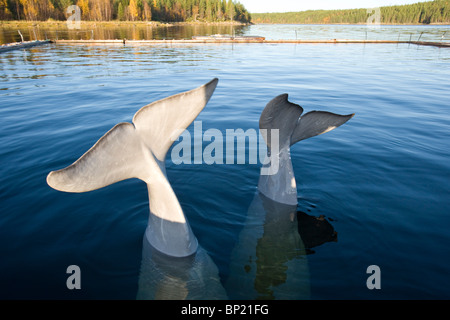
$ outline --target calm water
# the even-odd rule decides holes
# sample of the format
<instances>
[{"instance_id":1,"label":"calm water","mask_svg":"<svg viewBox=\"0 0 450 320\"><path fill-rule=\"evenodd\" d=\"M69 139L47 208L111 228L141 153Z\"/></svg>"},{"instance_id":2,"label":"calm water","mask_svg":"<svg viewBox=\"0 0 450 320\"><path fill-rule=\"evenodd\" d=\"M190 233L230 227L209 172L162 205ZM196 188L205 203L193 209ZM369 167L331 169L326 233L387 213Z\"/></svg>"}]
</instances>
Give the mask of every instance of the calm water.
<instances>
[{"instance_id":1,"label":"calm water","mask_svg":"<svg viewBox=\"0 0 450 320\"><path fill-rule=\"evenodd\" d=\"M392 40L407 41L411 40L434 41L450 41L450 26L428 25L406 26L398 26L384 25L380 26L350 25L269 25L264 24L247 26L237 25L222 25L218 24L204 25L188 25L184 26L174 25L169 25L158 27L142 23L135 24L123 23L117 26L109 25L103 26L99 24L83 25L81 29L69 30L65 24L54 26L39 23L33 26L21 26L11 23L0 27L0 44L21 41L18 29L22 34L25 41L32 40L55 39L68 39L85 40L94 39L98 40L107 39L149 40L154 39L190 39L194 36L222 34L231 35L253 35L262 36L269 40L282 39L319 39L323 40L336 39L349 39Z\"/></svg>"},{"instance_id":2,"label":"calm water","mask_svg":"<svg viewBox=\"0 0 450 320\"><path fill-rule=\"evenodd\" d=\"M280 275L278 282L253 284L255 289L270 296L279 284L291 288L289 299L296 297L298 280L310 284L310 299L450 299L450 111L450 50L410 45L303 45L224 44L220 45L146 46L85 46L53 45L0 54L0 202L0 299L136 299L142 254L142 239L148 218L148 198L145 184L138 180L127 180L93 192L78 194L59 193L47 185L45 179L48 172L71 164L117 123L131 120L135 112L146 103L200 86L216 76L220 81L212 99L197 119L202 121L203 132L209 129L257 129L259 116L267 102L281 93L288 93L291 101L302 105L305 111L324 110L343 114L356 113L354 118L334 131L297 143L292 149L292 159L297 181L299 210L310 216L323 216L337 233L337 240L314 244L303 234L306 250L277 260L277 269L262 273ZM196 236L217 267L219 280L232 298L239 293L228 281L233 278L232 253L243 230L255 195L260 164L173 164L168 151L167 174ZM292 34L292 26L253 26L244 33L267 36L280 33ZM66 267L77 264L81 270L81 290L68 290ZM366 285L369 265L378 265L381 271L381 289L369 290ZM391 27L390 36L411 32L420 36L417 27ZM266 244L278 239L265 233ZM436 39L446 27L436 27ZM274 244L275 250L284 250L280 244ZM332 34L337 27L330 26L328 32Z\"/></svg>"}]
</instances>

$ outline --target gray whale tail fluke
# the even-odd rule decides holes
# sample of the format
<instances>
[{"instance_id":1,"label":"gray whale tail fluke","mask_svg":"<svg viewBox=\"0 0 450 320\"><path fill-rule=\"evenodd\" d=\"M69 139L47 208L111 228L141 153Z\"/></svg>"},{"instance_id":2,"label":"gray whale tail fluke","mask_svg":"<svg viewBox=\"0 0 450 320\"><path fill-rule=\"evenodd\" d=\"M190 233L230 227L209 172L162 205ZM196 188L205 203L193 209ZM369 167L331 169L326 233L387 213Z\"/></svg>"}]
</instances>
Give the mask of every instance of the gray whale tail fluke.
<instances>
[{"instance_id":1,"label":"gray whale tail fluke","mask_svg":"<svg viewBox=\"0 0 450 320\"><path fill-rule=\"evenodd\" d=\"M343 116L321 111L312 111L302 116L303 108L296 104L289 102L287 93L276 97L269 102L261 113L259 124L261 134L265 140L268 148L267 158L261 169L257 190L248 210L246 220L231 255L228 276L224 283L232 300L247 299L265 299L298 300L311 298L310 273L307 256L311 248L331 239L336 239L332 225L321 233L317 230L319 225L327 222L298 212L298 207L296 183L290 155L290 147L296 142L331 130L341 125L350 119L353 115ZM265 170L273 167L276 162L275 170Z\"/></svg>"},{"instance_id":2,"label":"gray whale tail fluke","mask_svg":"<svg viewBox=\"0 0 450 320\"><path fill-rule=\"evenodd\" d=\"M265 140L268 147L268 155L269 161L266 161L262 169L266 172L272 172L272 174L261 174L258 186L259 191L269 198L278 202L293 205L297 204L297 195L296 184L290 154L290 147L297 142L312 137L328 132L338 127L346 122L354 116L354 114L342 115L324 111L312 111L302 115L303 111L302 107L296 104L289 102L287 94L282 94L271 100L266 106L260 116L259 125L262 135ZM272 137L273 129L278 130L278 140L275 145ZM272 171L266 170L274 164L272 163L276 163L277 169Z\"/></svg>"},{"instance_id":3,"label":"gray whale tail fluke","mask_svg":"<svg viewBox=\"0 0 450 320\"><path fill-rule=\"evenodd\" d=\"M340 126L352 118L355 114L343 115L335 114L330 112L322 111L311 111L303 115L303 107L288 101L288 94L281 94L270 101L263 110L260 117L259 124L260 129L266 129L270 135L270 129L279 129L279 141L280 149L287 145L290 146L302 140L328 132ZM271 139L263 135L269 148Z\"/></svg>"},{"instance_id":4,"label":"gray whale tail fluke","mask_svg":"<svg viewBox=\"0 0 450 320\"><path fill-rule=\"evenodd\" d=\"M298 123L291 137L291 145L295 144L296 142L328 132L340 126L345 123L352 118L354 114L345 115L341 115L329 112L323 111L310 111L299 118Z\"/></svg>"},{"instance_id":5,"label":"gray whale tail fluke","mask_svg":"<svg viewBox=\"0 0 450 320\"><path fill-rule=\"evenodd\" d=\"M195 89L174 95L147 105L138 110L134 116L132 123L120 123L115 126L102 137L89 150L70 166L60 170L50 172L47 177L47 183L56 190L68 192L85 192L95 190L129 178L138 178L147 183L150 206L150 213L149 222L146 234L150 243L157 249L166 254L173 256L186 256L195 252L197 247L197 241L188 224L175 194L166 176L164 161L168 150L181 133L189 126L203 109L211 97L219 80L216 78Z\"/></svg>"}]
</instances>

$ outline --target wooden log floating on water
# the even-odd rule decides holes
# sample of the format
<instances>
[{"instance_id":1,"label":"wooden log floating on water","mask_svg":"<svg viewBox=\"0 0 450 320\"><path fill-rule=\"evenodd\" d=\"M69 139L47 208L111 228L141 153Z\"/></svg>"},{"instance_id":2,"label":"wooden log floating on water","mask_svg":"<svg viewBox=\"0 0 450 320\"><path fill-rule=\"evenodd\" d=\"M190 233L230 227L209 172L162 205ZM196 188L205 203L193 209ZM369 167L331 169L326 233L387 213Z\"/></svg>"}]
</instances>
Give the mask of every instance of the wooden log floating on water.
<instances>
[{"instance_id":1,"label":"wooden log floating on water","mask_svg":"<svg viewBox=\"0 0 450 320\"><path fill-rule=\"evenodd\" d=\"M420 41L412 41L409 43L419 45L431 46L442 47L446 47L450 48L450 43L448 42L438 42Z\"/></svg>"},{"instance_id":2,"label":"wooden log floating on water","mask_svg":"<svg viewBox=\"0 0 450 320\"><path fill-rule=\"evenodd\" d=\"M52 42L49 40L39 40L37 41L31 41L21 42L11 43L5 44L0 46L0 53L9 51L14 50L23 49L32 47L47 44Z\"/></svg>"},{"instance_id":3,"label":"wooden log floating on water","mask_svg":"<svg viewBox=\"0 0 450 320\"><path fill-rule=\"evenodd\" d=\"M154 40L126 40L126 42L123 40L56 40L55 43L68 44L120 44L125 45L162 44L197 44L246 43L280 44L282 43L293 44L409 44L424 45L440 47L450 47L450 42L444 42L412 41L380 40L365 40L343 39L317 40L295 40L291 39L283 40L269 40L261 39L262 37L255 38L241 37L226 37L222 38L200 37L196 37L192 39Z\"/></svg>"}]
</instances>

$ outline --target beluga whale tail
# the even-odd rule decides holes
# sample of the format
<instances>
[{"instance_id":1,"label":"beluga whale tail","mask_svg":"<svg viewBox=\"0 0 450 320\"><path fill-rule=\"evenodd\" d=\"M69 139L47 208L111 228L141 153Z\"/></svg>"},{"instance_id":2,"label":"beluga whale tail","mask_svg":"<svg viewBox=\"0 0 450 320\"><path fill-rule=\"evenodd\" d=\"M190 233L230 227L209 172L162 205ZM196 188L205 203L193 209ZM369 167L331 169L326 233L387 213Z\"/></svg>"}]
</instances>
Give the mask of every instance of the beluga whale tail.
<instances>
[{"instance_id":1,"label":"beluga whale tail","mask_svg":"<svg viewBox=\"0 0 450 320\"><path fill-rule=\"evenodd\" d=\"M297 191L295 177L291 160L290 151L290 147L294 144L302 140L328 132L340 126L345 123L354 116L354 114L342 115L324 111L311 111L303 115L303 107L288 101L288 94L282 94L271 100L262 111L259 122L261 133L266 142L268 149L268 159L261 169L261 173L258 185L258 190L268 198L281 203L292 205L297 205ZM272 133L274 129L278 131L278 139L272 139ZM275 164L276 170L268 170Z\"/></svg>"},{"instance_id":2,"label":"beluga whale tail","mask_svg":"<svg viewBox=\"0 0 450 320\"><path fill-rule=\"evenodd\" d=\"M248 210L246 219L236 244L231 254L228 276L224 284L229 293L230 299L265 299L297 300L311 298L310 275L307 254L313 252L309 249L324 242L333 240L337 237L331 225L324 230L319 230L318 226L326 222L298 211L297 191L294 173L290 155L290 147L297 142L332 130L348 121L353 115L340 115L322 111L311 111L302 116L303 108L296 104L289 102L287 94L282 94L271 100L261 113L259 124L261 134L265 140L268 148L267 158L261 169L257 190Z\"/></svg>"},{"instance_id":3,"label":"beluga whale tail","mask_svg":"<svg viewBox=\"0 0 450 320\"><path fill-rule=\"evenodd\" d=\"M195 89L174 95L147 105L136 112L131 123L120 123L115 126L102 137L83 155L71 165L63 169L50 172L47 177L47 184L56 190L68 192L87 192L107 186L116 182L131 178L137 178L143 180L147 185L149 200L150 214L145 236L152 247L169 256L176 257L184 257L194 254L198 247L198 243L187 221L177 198L166 176L165 159L167 151L178 137L194 120L207 104L217 85L219 79L215 79Z\"/></svg>"}]
</instances>

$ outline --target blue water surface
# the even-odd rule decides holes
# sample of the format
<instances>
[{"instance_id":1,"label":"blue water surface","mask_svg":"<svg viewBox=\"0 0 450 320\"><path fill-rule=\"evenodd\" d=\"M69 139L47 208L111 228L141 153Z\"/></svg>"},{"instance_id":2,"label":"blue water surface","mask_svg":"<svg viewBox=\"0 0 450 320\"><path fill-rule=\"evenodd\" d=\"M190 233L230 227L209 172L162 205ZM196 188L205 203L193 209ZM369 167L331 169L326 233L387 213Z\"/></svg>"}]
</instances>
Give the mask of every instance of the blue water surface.
<instances>
[{"instance_id":1,"label":"blue water surface","mask_svg":"<svg viewBox=\"0 0 450 320\"><path fill-rule=\"evenodd\" d=\"M0 254L0 299L135 299L142 253L142 240L148 217L148 198L145 183L136 179L127 180L89 193L72 194L55 191L46 184L48 172L70 165L117 123L131 120L137 110L148 103L201 85L216 77L220 80L212 99L196 120L202 121L202 130L217 129L225 134L227 129L258 129L259 117L266 103L279 94L288 93L290 101L302 105L305 111L322 110L343 114L356 113L350 121L332 132L300 142L292 147L291 154L297 182L299 209L313 216L325 215L337 233L337 242L328 242L313 248L314 253L307 255L312 299L450 299L450 293L450 103L450 50L404 44L323 44L319 45L269 44L178 45L124 46L92 45L52 45L0 54ZM173 164L169 152L166 163L168 177L197 238L218 267L220 279L224 284L229 277L230 258L255 193L261 164ZM78 265L82 271L81 290L69 290L66 285L68 265ZM375 264L381 269L381 289L368 289L366 282L369 276L366 268Z\"/></svg>"}]
</instances>

